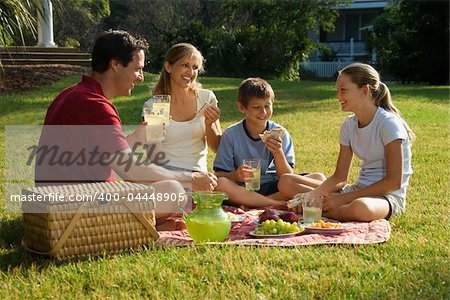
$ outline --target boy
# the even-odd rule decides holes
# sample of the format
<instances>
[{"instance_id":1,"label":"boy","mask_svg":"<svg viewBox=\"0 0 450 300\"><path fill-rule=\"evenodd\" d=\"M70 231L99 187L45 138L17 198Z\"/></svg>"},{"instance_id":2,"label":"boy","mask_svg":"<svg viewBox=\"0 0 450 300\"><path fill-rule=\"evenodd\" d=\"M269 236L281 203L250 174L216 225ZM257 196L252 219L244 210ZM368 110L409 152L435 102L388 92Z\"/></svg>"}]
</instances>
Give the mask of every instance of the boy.
<instances>
[{"instance_id":1,"label":"boy","mask_svg":"<svg viewBox=\"0 0 450 300\"><path fill-rule=\"evenodd\" d=\"M231 203L238 206L243 205L247 207L260 207L284 204L287 199L278 192L278 178L285 174L293 174L294 162L294 155L293 142L287 131L274 122L269 120L272 115L272 106L274 98L273 88L265 80L258 78L248 78L241 83L238 93L237 106L240 112L244 114L245 119L227 128L221 139L214 163L215 176L219 177L217 186L215 190L227 193ZM261 186L259 191L255 192L247 190L243 187L244 182L250 182L254 176L251 167L242 165L244 159L261 159ZM263 142L259 136L265 132L276 128L282 128L284 134L280 137L270 136Z\"/></svg>"}]
</instances>

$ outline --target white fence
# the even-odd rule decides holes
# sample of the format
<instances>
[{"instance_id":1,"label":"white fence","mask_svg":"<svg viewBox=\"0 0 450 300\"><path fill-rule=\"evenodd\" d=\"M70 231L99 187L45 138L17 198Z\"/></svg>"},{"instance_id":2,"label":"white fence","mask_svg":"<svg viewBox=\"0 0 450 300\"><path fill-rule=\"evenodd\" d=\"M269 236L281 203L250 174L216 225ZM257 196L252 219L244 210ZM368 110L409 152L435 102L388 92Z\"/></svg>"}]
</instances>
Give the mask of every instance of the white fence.
<instances>
[{"instance_id":1,"label":"white fence","mask_svg":"<svg viewBox=\"0 0 450 300\"><path fill-rule=\"evenodd\" d=\"M314 72L318 77L325 78L333 78L337 71L348 65L352 63L353 62L300 62L300 68L306 70Z\"/></svg>"}]
</instances>

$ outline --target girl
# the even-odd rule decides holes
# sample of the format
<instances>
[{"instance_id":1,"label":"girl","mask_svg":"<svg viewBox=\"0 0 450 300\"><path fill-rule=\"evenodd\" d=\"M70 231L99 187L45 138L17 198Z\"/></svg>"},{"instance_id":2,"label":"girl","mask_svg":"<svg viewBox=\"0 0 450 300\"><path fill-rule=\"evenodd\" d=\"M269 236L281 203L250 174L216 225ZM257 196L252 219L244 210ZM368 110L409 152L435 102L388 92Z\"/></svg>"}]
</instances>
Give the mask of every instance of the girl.
<instances>
[{"instance_id":1,"label":"girl","mask_svg":"<svg viewBox=\"0 0 450 300\"><path fill-rule=\"evenodd\" d=\"M196 171L193 175L193 190L213 190L217 183L217 178L212 174L207 172L207 146L216 153L221 135L221 129L219 120L220 110L217 106L217 99L213 92L201 88L201 84L197 81L199 73L203 72L203 57L199 50L189 43L180 43L171 47L166 54L159 80L153 90L153 95L171 95L170 110L171 119L169 125L165 129L165 137L162 143L162 149L168 162L164 167L174 170L185 170Z\"/></svg>"},{"instance_id":2,"label":"girl","mask_svg":"<svg viewBox=\"0 0 450 300\"><path fill-rule=\"evenodd\" d=\"M382 218L388 219L391 215L404 211L406 202L406 190L409 178L412 173L410 143L414 138L413 132L400 116L400 112L393 104L388 87L380 81L378 72L370 65L359 63L354 63L341 70L337 80L337 95L342 111L353 111L354 115L347 117L340 129L340 150L335 173L309 194L313 197L323 196L323 213L326 217L342 221L370 221ZM297 175L287 174L280 179L281 190L287 191L291 197L299 191ZM361 160L361 169L358 178L354 184L345 185L350 169L353 153Z\"/></svg>"}]
</instances>

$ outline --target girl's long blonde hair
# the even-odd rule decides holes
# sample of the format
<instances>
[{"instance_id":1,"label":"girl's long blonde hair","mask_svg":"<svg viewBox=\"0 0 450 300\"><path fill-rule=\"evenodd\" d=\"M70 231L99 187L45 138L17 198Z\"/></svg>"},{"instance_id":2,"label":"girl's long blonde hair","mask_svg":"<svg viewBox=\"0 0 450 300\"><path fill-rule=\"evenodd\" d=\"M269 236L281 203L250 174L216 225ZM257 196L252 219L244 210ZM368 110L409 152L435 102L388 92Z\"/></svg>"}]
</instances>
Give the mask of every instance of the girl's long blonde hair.
<instances>
[{"instance_id":1,"label":"girl's long blonde hair","mask_svg":"<svg viewBox=\"0 0 450 300\"><path fill-rule=\"evenodd\" d=\"M353 63L340 70L338 74L344 74L349 76L350 80L360 88L366 85L368 85L372 96L372 100L377 107L381 107L387 111L389 111L399 116L402 120L405 127L407 131L410 142L411 142L415 139L415 135L407 123L403 119L399 110L393 103L389 89L384 83L380 81L380 77L378 72L371 66L367 64L359 63Z\"/></svg>"},{"instance_id":2,"label":"girl's long blonde hair","mask_svg":"<svg viewBox=\"0 0 450 300\"><path fill-rule=\"evenodd\" d=\"M167 72L164 66L166 62L172 65L181 59L192 56L198 59L199 63L199 74L204 71L203 66L204 58L200 51L196 47L189 43L180 43L172 46L168 51L165 56L161 73L159 79L157 83L153 89L153 95L164 94L171 94L170 77L170 73ZM196 93L202 87L196 78L194 82L191 83L189 88Z\"/></svg>"}]
</instances>

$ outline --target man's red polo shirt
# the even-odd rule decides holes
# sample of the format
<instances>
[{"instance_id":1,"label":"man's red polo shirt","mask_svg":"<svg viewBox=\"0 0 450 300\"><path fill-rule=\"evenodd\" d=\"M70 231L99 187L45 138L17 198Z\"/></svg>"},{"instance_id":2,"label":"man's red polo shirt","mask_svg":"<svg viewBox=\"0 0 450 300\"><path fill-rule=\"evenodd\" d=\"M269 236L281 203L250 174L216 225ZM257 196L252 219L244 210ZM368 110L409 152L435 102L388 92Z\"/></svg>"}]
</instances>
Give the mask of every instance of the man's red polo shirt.
<instances>
[{"instance_id":1,"label":"man's red polo shirt","mask_svg":"<svg viewBox=\"0 0 450 300\"><path fill-rule=\"evenodd\" d=\"M41 137L39 147L57 145L59 150L52 162L51 151L45 155L37 153L36 162L42 157L41 164L36 163L36 182L78 182L101 181L114 181L114 173L109 164L95 163L96 159L89 154L98 151L97 159L104 152L112 154L125 150L129 147L122 129L119 115L113 103L105 97L101 86L94 78L83 76L82 81L62 91L50 105L47 112Z\"/></svg>"}]
</instances>

